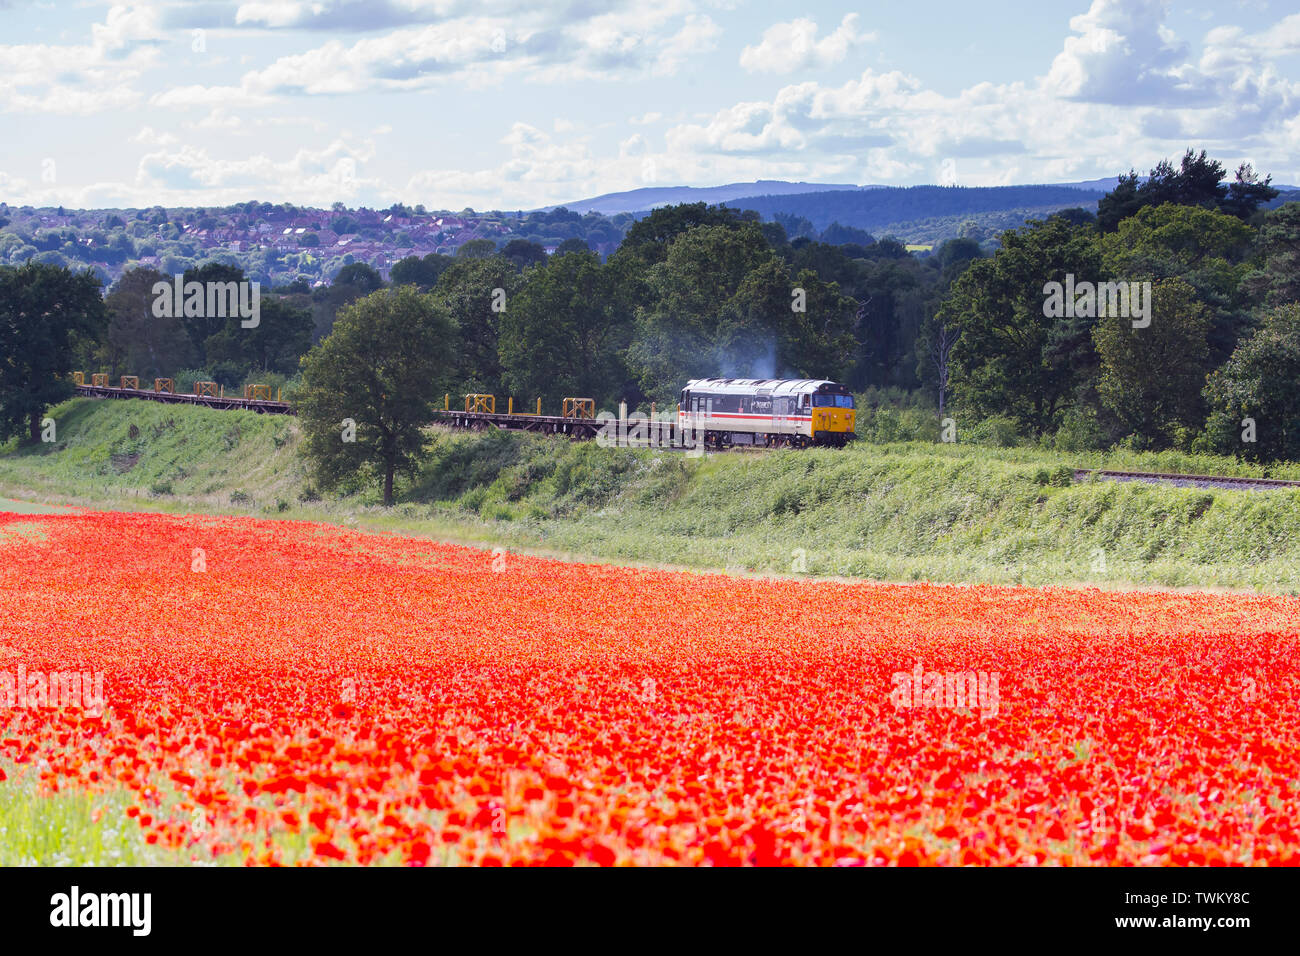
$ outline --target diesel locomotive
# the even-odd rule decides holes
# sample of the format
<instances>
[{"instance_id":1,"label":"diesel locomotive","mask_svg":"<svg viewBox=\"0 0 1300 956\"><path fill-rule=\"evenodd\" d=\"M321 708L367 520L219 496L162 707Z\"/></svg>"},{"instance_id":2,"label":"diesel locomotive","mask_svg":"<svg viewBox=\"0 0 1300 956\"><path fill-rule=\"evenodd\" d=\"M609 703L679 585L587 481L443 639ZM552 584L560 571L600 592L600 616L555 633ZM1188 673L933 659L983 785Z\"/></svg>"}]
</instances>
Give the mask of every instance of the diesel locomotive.
<instances>
[{"instance_id":1,"label":"diesel locomotive","mask_svg":"<svg viewBox=\"0 0 1300 956\"><path fill-rule=\"evenodd\" d=\"M690 380L681 392L678 413L680 424L705 433L707 443L716 447L743 445L804 447L810 445L842 446L854 437L855 421L854 399L847 386L828 380L729 379L714 378Z\"/></svg>"}]
</instances>

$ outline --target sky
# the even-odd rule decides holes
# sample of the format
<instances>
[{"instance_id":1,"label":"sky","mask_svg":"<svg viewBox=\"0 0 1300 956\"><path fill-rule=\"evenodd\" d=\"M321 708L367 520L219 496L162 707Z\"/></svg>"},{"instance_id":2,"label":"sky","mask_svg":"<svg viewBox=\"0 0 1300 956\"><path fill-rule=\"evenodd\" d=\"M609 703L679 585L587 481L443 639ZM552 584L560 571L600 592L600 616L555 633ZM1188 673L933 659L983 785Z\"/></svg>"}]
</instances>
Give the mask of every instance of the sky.
<instances>
[{"instance_id":1,"label":"sky","mask_svg":"<svg viewBox=\"0 0 1300 956\"><path fill-rule=\"evenodd\" d=\"M0 200L15 204L111 207L221 205L249 200L384 207L398 201L434 209L526 209L645 186L711 185L769 179L838 183L997 185L1088 180L1149 167L1194 145L1232 168L1246 160L1279 183L1300 183L1300 16L1291 0L952 2L779 3L756 0L283 0L118 3L0 0Z\"/></svg>"}]
</instances>

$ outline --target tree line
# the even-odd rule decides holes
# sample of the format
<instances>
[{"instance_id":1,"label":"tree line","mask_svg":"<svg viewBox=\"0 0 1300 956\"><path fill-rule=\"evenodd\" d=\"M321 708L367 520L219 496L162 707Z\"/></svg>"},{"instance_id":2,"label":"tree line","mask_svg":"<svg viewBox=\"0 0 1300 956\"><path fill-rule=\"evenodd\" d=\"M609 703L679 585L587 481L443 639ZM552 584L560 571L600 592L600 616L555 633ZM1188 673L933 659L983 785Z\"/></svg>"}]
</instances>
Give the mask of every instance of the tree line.
<instances>
[{"instance_id":1,"label":"tree line","mask_svg":"<svg viewBox=\"0 0 1300 956\"><path fill-rule=\"evenodd\" d=\"M781 225L761 222L755 214L700 203L661 208L631 226L620 248L607 260L576 246L539 258L513 243L492 254L422 259L394 269L392 285L339 309L331 332L304 359L299 409L309 454L324 485L344 484L369 467L391 502L395 475L416 468L424 447L421 429L444 394L481 393L516 397L529 409L536 398L554 415L566 396L591 397L604 409L621 402L668 411L687 379L710 376L831 378L867 386L919 387L916 332L942 289L980 252L977 243L955 242L928 261L918 260L893 240L838 247L800 237L790 241Z\"/></svg>"},{"instance_id":2,"label":"tree line","mask_svg":"<svg viewBox=\"0 0 1300 956\"><path fill-rule=\"evenodd\" d=\"M757 214L699 204L661 208L633 224L618 251L604 261L581 240L569 239L552 254L521 238L498 247L488 239L466 242L455 255L412 256L395 263L388 283L367 264L343 266L330 286L313 288L301 280L263 292L261 323L250 331L229 315L155 315L152 288L172 278L152 268L129 269L106 293L104 327L79 339L72 359L78 368L152 378L189 370L231 387L252 378L297 376L301 356L331 333L341 308L386 287L411 286L431 297L455 322L457 364L450 385L454 391L481 391L556 404L567 395L593 397L600 403L667 401L687 378L710 375L807 376L841 379L855 388L917 388L923 381L915 350L918 330L953 276L981 251L973 241L954 241L922 260L891 238L839 245L788 235L780 224L760 221ZM211 261L183 272L183 282L244 282L248 277L238 266ZM40 262L9 272L35 276Z\"/></svg>"},{"instance_id":3,"label":"tree line","mask_svg":"<svg viewBox=\"0 0 1300 956\"><path fill-rule=\"evenodd\" d=\"M955 414L969 422L1001 416L1023 437L1053 441L1061 449L1102 448L1118 443L1137 449L1179 449L1233 454L1259 461L1300 458L1300 228L1300 202L1261 211L1278 192L1243 164L1230 184L1220 163L1188 150L1179 166L1162 161L1143 182L1130 173L1100 203L1096 221L1058 214L1004 235L994 256L974 263L952 286L924 333L937 366L942 368ZM1150 291L1151 315L1143 319L1098 307L1087 295L1110 282ZM1049 307L1048 293L1068 281L1078 280L1084 293L1066 309ZM948 347L946 354L932 346L942 335Z\"/></svg>"},{"instance_id":4,"label":"tree line","mask_svg":"<svg viewBox=\"0 0 1300 956\"><path fill-rule=\"evenodd\" d=\"M299 402L308 445L326 483L343 481L368 460L391 498L394 475L419 461L420 428L444 393L486 392L555 411L565 396L593 397L599 406L670 407L686 379L711 376L824 378L930 405L960 426L996 419L1020 436L1070 449L1112 444L1216 450L1254 458L1300 458L1297 382L1300 362L1300 203L1262 211L1277 192L1245 165L1226 183L1222 165L1190 150L1178 166L1163 161L1144 179L1130 173L1092 212L1073 208L1003 234L991 257L972 239L956 239L918 257L891 238L831 244L812 238L796 220L762 221L756 212L698 203L664 207L631 224L617 251L604 260L575 237L550 254L529 240L469 242L453 256L410 257L396 264L388 281L363 263L345 266L326 289L295 282L263 294L259 323L250 329L236 316L156 313L153 288L170 278L150 269L128 270L101 300L95 276L39 262L0 268L0 441L24 433L35 439L42 410L71 393L66 373L73 368L150 376L284 382ZM1146 324L1095 308L1095 298L1051 307L1047 290L1108 284L1147 289L1152 313ZM244 282L239 267L212 261L185 271L185 282Z\"/></svg>"}]
</instances>

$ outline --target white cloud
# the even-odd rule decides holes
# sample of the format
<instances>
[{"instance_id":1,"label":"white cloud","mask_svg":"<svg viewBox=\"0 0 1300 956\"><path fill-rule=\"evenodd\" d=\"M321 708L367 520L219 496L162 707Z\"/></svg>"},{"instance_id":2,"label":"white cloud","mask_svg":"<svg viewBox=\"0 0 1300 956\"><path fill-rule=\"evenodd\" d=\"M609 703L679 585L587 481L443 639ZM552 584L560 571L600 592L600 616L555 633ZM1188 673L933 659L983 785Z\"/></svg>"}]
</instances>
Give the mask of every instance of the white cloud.
<instances>
[{"instance_id":1,"label":"white cloud","mask_svg":"<svg viewBox=\"0 0 1300 956\"><path fill-rule=\"evenodd\" d=\"M498 166L475 170L444 168L422 170L414 174L407 183L406 193L415 201L437 208L459 208L466 205L505 209L542 204L556 198L576 198L597 179L602 167L592 155L587 140L581 138L561 143L545 132L527 123L516 122L500 142L509 149L510 158Z\"/></svg>"},{"instance_id":2,"label":"white cloud","mask_svg":"<svg viewBox=\"0 0 1300 956\"><path fill-rule=\"evenodd\" d=\"M9 197L24 197L29 195L30 185L27 180L9 175L6 171L0 170L0 194Z\"/></svg>"},{"instance_id":3,"label":"white cloud","mask_svg":"<svg viewBox=\"0 0 1300 956\"><path fill-rule=\"evenodd\" d=\"M155 8L139 4L117 4L109 9L104 23L92 25L92 46L98 50L117 52L131 48L139 44L156 42L161 34L158 12Z\"/></svg>"},{"instance_id":4,"label":"white cloud","mask_svg":"<svg viewBox=\"0 0 1300 956\"><path fill-rule=\"evenodd\" d=\"M933 178L935 169L957 169L957 180L968 185L994 185L1016 180L1045 182L1096 176L1098 171L1148 166L1160 157L1179 154L1189 142L1202 143L1226 161L1244 147L1268 155L1272 167L1286 155L1299 127L1300 91L1270 62L1300 49L1300 14L1252 35L1238 28L1210 31L1200 63L1166 25L1164 4L1147 0L1094 0L1088 12L1071 20L1072 31L1046 75L1037 80L1000 84L978 83L954 95L941 94L905 72L864 70L856 79L834 87L811 81L784 86L767 99L747 100L669 129L664 136L671 152L724 162L745 157L781 157L812 166L839 164L839 175L863 174L859 181L910 181ZM747 48L748 68L772 68L807 62L816 46L810 22L803 28L804 46L792 53L797 22L769 30L760 46Z\"/></svg>"},{"instance_id":5,"label":"white cloud","mask_svg":"<svg viewBox=\"0 0 1300 956\"><path fill-rule=\"evenodd\" d=\"M156 10L135 6L115 5L109 9L104 23L91 24L91 43L78 45L27 44L0 44L0 111L84 115L133 106L143 97L132 85L142 72L157 63L159 30Z\"/></svg>"},{"instance_id":6,"label":"white cloud","mask_svg":"<svg viewBox=\"0 0 1300 956\"><path fill-rule=\"evenodd\" d=\"M365 191L382 188L380 180L362 175L363 165L375 156L374 144L367 140L353 144L338 138L321 149L299 148L288 160L276 160L263 153L240 158L224 158L211 155L207 148L186 144L176 151L158 150L140 158L135 179L135 194L192 196L197 192L229 201L255 194L301 197L299 201L321 201L323 197L332 196L342 200L355 199Z\"/></svg>"},{"instance_id":7,"label":"white cloud","mask_svg":"<svg viewBox=\"0 0 1300 956\"><path fill-rule=\"evenodd\" d=\"M619 145L619 157L640 156L645 155L649 150L649 145L647 141L641 134L637 133L621 141Z\"/></svg>"},{"instance_id":8,"label":"white cloud","mask_svg":"<svg viewBox=\"0 0 1300 956\"><path fill-rule=\"evenodd\" d=\"M1170 32L1165 4L1156 0L1095 0L1071 22L1042 76L941 91L910 69L855 69L852 79L831 84L797 73L851 61L873 37L851 13L827 33L806 17L772 25L739 56L744 71L790 76L720 102L710 80L737 66L715 55L721 31L728 0L538 4L521 0L271 0L228 7L211 4L115 4L74 44L0 44L0 111L88 114L123 111L95 123L116 130L104 157L127 182L76 185L0 180L10 201L204 204L260 197L317 203L354 197L369 204L400 199L430 205L521 208L651 184L697 184L777 178L869 182L931 181L941 176L969 185L1090 178L1178 154L1193 142L1230 165L1249 154L1280 181L1300 179L1290 168L1300 147L1300 92L1292 58L1300 52L1300 13L1270 24L1216 27L1191 44ZM505 94L485 98L500 105L520 90L516 122L494 147L484 127L498 120L467 115L475 90L492 85ZM196 24L208 29L211 56L190 57L190 31ZM372 145L338 130L348 127L390 137L378 162ZM421 161L432 167L411 172L410 157L432 142L428 155L475 157ZM194 111L171 125L144 105ZM241 154L222 138L253 131ZM145 156L121 154L126 141L138 143Z\"/></svg>"},{"instance_id":9,"label":"white cloud","mask_svg":"<svg viewBox=\"0 0 1300 956\"><path fill-rule=\"evenodd\" d=\"M151 146L168 146L176 143L177 139L173 134L157 131L151 126L143 126L135 136L131 137L131 142L140 143Z\"/></svg>"},{"instance_id":10,"label":"white cloud","mask_svg":"<svg viewBox=\"0 0 1300 956\"><path fill-rule=\"evenodd\" d=\"M733 153L803 150L806 144L805 136L787 120L779 105L759 102L743 102L719 111L706 125L686 124L670 129L665 137L671 149Z\"/></svg>"},{"instance_id":11,"label":"white cloud","mask_svg":"<svg viewBox=\"0 0 1300 956\"><path fill-rule=\"evenodd\" d=\"M217 107L196 123L190 124L191 128L199 130L217 130L223 133L238 133L244 130L245 124L241 118L230 113L222 107Z\"/></svg>"},{"instance_id":12,"label":"white cloud","mask_svg":"<svg viewBox=\"0 0 1300 956\"><path fill-rule=\"evenodd\" d=\"M214 108L222 106L239 107L254 107L271 105L274 101L273 97L248 91L242 87L222 86L207 86L194 84L174 87L153 95L149 100L150 106L177 108L201 107Z\"/></svg>"},{"instance_id":13,"label":"white cloud","mask_svg":"<svg viewBox=\"0 0 1300 956\"><path fill-rule=\"evenodd\" d=\"M756 46L746 46L740 56L740 65L749 72L789 73L798 70L830 66L843 60L853 48L876 39L874 33L860 33L857 27L858 15L851 12L844 17L839 27L821 40L817 40L818 26L812 19L804 18L773 25L764 32L761 42Z\"/></svg>"},{"instance_id":14,"label":"white cloud","mask_svg":"<svg viewBox=\"0 0 1300 956\"><path fill-rule=\"evenodd\" d=\"M264 105L289 95L333 96L375 92L399 92L451 86L461 89L500 85L520 77L533 82L601 81L622 75L662 76L675 74L685 63L712 50L721 31L709 17L694 12L692 0L669 0L653 6L628 3L594 14L518 4L488 3L481 9L517 8L508 15L461 15L426 24L405 26L349 42L336 38L303 52L280 57L265 67L244 73L237 86L185 85L156 94L150 102L157 106ZM328 13L334 23L352 7L293 3L247 4L239 10L244 22L276 26L298 24ZM429 18L431 6L398 10L391 2L384 7L399 20Z\"/></svg>"},{"instance_id":15,"label":"white cloud","mask_svg":"<svg viewBox=\"0 0 1300 956\"><path fill-rule=\"evenodd\" d=\"M235 20L237 24L256 24L270 28L283 28L298 25L310 17L310 4L297 2L293 0L271 0L271 2L245 3L238 7Z\"/></svg>"},{"instance_id":16,"label":"white cloud","mask_svg":"<svg viewBox=\"0 0 1300 956\"><path fill-rule=\"evenodd\" d=\"M655 75L674 75L685 62L710 52L716 47L716 41L722 30L707 16L690 14L680 30L665 40L656 54L653 69Z\"/></svg>"},{"instance_id":17,"label":"white cloud","mask_svg":"<svg viewBox=\"0 0 1300 956\"><path fill-rule=\"evenodd\" d=\"M1063 51L1054 58L1046 83L1058 95L1067 99L1121 105L1143 104L1182 105L1205 101L1210 91L1201 72L1187 61L1187 45L1179 42L1166 26L1167 0L1093 0L1088 12L1071 18L1070 27L1078 35L1065 38Z\"/></svg>"}]
</instances>

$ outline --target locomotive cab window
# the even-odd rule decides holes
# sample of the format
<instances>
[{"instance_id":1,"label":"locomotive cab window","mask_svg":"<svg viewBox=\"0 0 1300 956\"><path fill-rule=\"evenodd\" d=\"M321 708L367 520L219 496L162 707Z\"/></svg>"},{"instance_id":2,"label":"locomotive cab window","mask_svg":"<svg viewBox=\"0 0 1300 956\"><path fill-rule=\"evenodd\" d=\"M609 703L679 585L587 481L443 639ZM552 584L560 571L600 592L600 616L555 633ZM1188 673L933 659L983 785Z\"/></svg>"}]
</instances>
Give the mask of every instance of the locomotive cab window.
<instances>
[{"instance_id":1,"label":"locomotive cab window","mask_svg":"<svg viewBox=\"0 0 1300 956\"><path fill-rule=\"evenodd\" d=\"M819 394L814 397L814 405L817 407L834 407L851 409L855 407L853 397L849 395L823 394Z\"/></svg>"}]
</instances>

